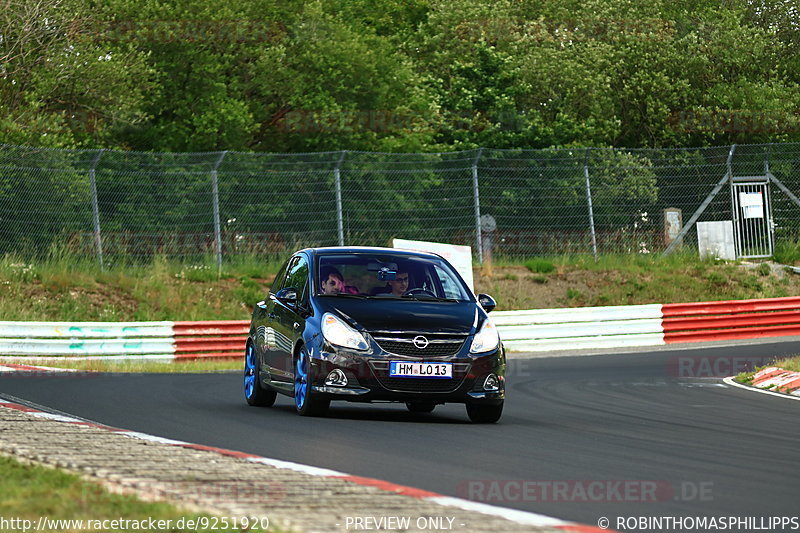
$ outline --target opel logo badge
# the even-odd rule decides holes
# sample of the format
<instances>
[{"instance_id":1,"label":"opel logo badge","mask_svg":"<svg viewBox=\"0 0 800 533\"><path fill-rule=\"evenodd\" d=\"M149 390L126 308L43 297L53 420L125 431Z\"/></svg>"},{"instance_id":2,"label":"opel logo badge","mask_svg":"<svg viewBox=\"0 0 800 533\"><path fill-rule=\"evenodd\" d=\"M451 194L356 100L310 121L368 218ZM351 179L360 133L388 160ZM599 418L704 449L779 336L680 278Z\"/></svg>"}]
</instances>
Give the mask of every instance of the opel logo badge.
<instances>
[{"instance_id":1,"label":"opel logo badge","mask_svg":"<svg viewBox=\"0 0 800 533\"><path fill-rule=\"evenodd\" d=\"M429 342L427 338L423 336L419 335L421 336L417 336L413 339L413 343L417 349L424 349L428 346Z\"/></svg>"}]
</instances>

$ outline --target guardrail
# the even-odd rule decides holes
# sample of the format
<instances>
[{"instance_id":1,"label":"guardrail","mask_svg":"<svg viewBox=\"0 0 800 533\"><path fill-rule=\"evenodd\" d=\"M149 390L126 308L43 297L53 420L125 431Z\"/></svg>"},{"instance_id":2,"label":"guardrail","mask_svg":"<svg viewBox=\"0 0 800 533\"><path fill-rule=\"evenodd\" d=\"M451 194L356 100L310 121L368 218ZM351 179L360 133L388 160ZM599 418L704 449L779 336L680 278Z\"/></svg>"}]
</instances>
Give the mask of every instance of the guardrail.
<instances>
[{"instance_id":1,"label":"guardrail","mask_svg":"<svg viewBox=\"0 0 800 533\"><path fill-rule=\"evenodd\" d=\"M0 354L12 356L77 357L119 355L137 356L141 358L170 356L173 352L173 337L172 322L133 322L129 323L107 322L0 322Z\"/></svg>"},{"instance_id":2,"label":"guardrail","mask_svg":"<svg viewBox=\"0 0 800 533\"><path fill-rule=\"evenodd\" d=\"M800 297L777 298L673 304L662 305L664 335L666 343L711 341L795 335L800 335Z\"/></svg>"},{"instance_id":3,"label":"guardrail","mask_svg":"<svg viewBox=\"0 0 800 533\"><path fill-rule=\"evenodd\" d=\"M661 303L646 305L616 306L493 312L491 316L497 326L507 350L512 351L545 351L571 349L651 346L664 344L664 337L661 325Z\"/></svg>"},{"instance_id":4,"label":"guardrail","mask_svg":"<svg viewBox=\"0 0 800 533\"><path fill-rule=\"evenodd\" d=\"M249 329L249 321L214 321L180 322L163 321L119 323L113 322L0 322L0 354L7 356L91 358L95 357L144 358L225 358L238 357L243 354L245 339Z\"/></svg>"},{"instance_id":5,"label":"guardrail","mask_svg":"<svg viewBox=\"0 0 800 533\"><path fill-rule=\"evenodd\" d=\"M238 320L230 320L226 321L174 322L175 358L229 358L243 356L250 322Z\"/></svg>"},{"instance_id":6,"label":"guardrail","mask_svg":"<svg viewBox=\"0 0 800 533\"><path fill-rule=\"evenodd\" d=\"M800 297L752 300L553 309L492 312L493 317L507 350L533 352L582 349L653 346L674 343L800 335ZM0 356L91 358L95 357L188 359L197 358L230 358L243 356L249 320L230 320L226 321L105 323L25 322L0 322Z\"/></svg>"}]
</instances>

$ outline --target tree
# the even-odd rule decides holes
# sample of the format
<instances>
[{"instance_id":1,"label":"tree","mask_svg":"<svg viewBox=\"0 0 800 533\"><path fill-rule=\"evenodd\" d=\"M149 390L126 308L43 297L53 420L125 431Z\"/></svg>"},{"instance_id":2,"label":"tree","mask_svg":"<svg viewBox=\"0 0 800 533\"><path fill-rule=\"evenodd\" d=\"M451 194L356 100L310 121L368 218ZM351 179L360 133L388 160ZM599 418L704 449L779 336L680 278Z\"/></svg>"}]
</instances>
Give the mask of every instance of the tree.
<instances>
[{"instance_id":1,"label":"tree","mask_svg":"<svg viewBox=\"0 0 800 533\"><path fill-rule=\"evenodd\" d=\"M0 57L2 61L0 78L0 142L53 146L101 146L111 142L119 128L142 121L146 116L142 108L146 93L151 89L151 70L146 63L146 54L138 52L127 43L110 41L94 33L92 13L89 6L81 0L8 0L0 15Z\"/></svg>"}]
</instances>

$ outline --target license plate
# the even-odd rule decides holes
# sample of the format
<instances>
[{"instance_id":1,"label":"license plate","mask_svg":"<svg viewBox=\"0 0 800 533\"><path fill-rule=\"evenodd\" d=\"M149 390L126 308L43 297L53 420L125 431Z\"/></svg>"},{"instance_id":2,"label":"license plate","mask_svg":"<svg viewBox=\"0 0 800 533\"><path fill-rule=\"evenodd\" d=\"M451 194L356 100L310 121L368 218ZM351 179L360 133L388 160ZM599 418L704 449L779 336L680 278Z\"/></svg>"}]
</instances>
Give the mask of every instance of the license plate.
<instances>
[{"instance_id":1,"label":"license plate","mask_svg":"<svg viewBox=\"0 0 800 533\"><path fill-rule=\"evenodd\" d=\"M390 361L389 376L394 377L433 378L440 379L452 379L452 363L438 363Z\"/></svg>"}]
</instances>

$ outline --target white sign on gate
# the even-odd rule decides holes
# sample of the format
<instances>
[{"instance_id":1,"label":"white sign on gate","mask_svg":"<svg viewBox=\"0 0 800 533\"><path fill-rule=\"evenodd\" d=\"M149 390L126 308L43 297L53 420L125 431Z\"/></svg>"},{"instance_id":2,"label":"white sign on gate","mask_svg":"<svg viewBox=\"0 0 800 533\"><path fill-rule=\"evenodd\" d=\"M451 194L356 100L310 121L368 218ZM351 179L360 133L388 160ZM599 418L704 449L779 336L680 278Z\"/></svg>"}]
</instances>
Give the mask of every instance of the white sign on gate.
<instances>
[{"instance_id":1,"label":"white sign on gate","mask_svg":"<svg viewBox=\"0 0 800 533\"><path fill-rule=\"evenodd\" d=\"M760 218L764 218L764 210L763 208L764 204L762 192L751 193L745 192L740 192L739 195L740 204L743 212L743 218L747 219Z\"/></svg>"}]
</instances>

